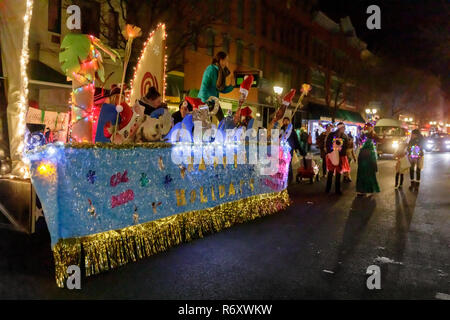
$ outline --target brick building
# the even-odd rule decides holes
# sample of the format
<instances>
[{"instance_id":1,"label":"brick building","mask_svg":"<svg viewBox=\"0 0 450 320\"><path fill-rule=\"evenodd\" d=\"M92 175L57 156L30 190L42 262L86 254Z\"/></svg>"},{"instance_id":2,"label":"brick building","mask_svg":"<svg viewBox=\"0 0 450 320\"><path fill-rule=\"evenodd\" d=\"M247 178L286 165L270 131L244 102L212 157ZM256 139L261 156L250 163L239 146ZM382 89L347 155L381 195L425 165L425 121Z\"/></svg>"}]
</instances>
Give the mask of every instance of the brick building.
<instances>
[{"instance_id":1,"label":"brick building","mask_svg":"<svg viewBox=\"0 0 450 320\"><path fill-rule=\"evenodd\" d=\"M185 50L184 81L184 91L193 93L199 89L203 72L217 50L229 53L230 69L240 71L261 71L262 76L258 87L250 90L248 101L264 126L268 122L270 106L268 96L273 94L273 85L282 86L285 92L291 88L299 88L304 81L312 84L313 89L303 111L298 113L295 118L298 126L302 117L304 125L307 118L330 119L332 111L327 106L325 95L334 89L333 83L344 81L346 71L351 65L359 63L362 51L367 49L365 43L358 39L349 17L342 19L337 24L320 11L315 11L315 1L308 0L300 1L247 0L243 1L232 0L226 2L226 13L221 20L199 35L192 47ZM339 96L344 102L336 115L336 119L352 122L363 122L358 110L363 110L364 101L362 91L356 84L346 82ZM228 94L221 95L224 101L235 105L239 94L238 89Z\"/></svg>"}]
</instances>

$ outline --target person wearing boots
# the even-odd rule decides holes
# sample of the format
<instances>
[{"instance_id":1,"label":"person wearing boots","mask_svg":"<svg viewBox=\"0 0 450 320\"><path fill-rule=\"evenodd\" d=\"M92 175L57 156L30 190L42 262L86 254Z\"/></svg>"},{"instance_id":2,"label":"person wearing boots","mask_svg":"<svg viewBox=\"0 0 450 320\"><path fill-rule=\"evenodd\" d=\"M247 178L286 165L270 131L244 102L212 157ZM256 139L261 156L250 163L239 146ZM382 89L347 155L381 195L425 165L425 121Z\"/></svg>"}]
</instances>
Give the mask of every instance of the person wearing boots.
<instances>
[{"instance_id":1,"label":"person wearing boots","mask_svg":"<svg viewBox=\"0 0 450 320\"><path fill-rule=\"evenodd\" d=\"M317 146L320 151L320 156L322 160L322 171L323 177L326 177L327 173L326 164L326 153L327 155L326 148L326 140L327 136L331 133L332 127L331 123L326 125L326 130L324 131L317 137L316 142Z\"/></svg>"},{"instance_id":2,"label":"person wearing boots","mask_svg":"<svg viewBox=\"0 0 450 320\"><path fill-rule=\"evenodd\" d=\"M410 176L411 184L410 189L418 188L420 183L421 173L421 169L423 168L424 154L424 138L418 129L414 129L411 134L411 138L408 144L407 153L408 151L408 158L411 164L410 171ZM416 179L414 179L414 172L416 176Z\"/></svg>"},{"instance_id":3,"label":"person wearing boots","mask_svg":"<svg viewBox=\"0 0 450 320\"><path fill-rule=\"evenodd\" d=\"M347 157L348 138L345 133L345 124L341 122L337 124L337 129L333 132L329 134L326 140L326 147L327 155L326 159L328 175L327 176L326 192L329 193L331 189L332 184L333 176L335 176L335 193L339 195L342 194L340 187L341 181L341 174L349 171L350 169ZM338 152L338 156L335 158L336 152ZM334 151L334 154L331 153Z\"/></svg>"}]
</instances>

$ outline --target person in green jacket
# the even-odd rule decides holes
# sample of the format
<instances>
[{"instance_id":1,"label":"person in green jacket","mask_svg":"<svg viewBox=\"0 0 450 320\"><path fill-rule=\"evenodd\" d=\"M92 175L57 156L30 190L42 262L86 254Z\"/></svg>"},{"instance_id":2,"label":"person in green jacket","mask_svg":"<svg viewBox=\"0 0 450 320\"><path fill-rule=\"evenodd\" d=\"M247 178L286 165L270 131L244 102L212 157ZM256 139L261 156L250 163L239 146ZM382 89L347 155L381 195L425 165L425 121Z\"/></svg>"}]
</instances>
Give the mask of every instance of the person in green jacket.
<instances>
[{"instance_id":1,"label":"person in green jacket","mask_svg":"<svg viewBox=\"0 0 450 320\"><path fill-rule=\"evenodd\" d=\"M226 85L226 79L231 73L228 67L228 57L226 53L220 50L212 60L212 64L208 66L204 72L200 89L197 97L201 99L205 103L210 96L219 97L219 93L228 93L232 91L234 87L233 85Z\"/></svg>"}]
</instances>

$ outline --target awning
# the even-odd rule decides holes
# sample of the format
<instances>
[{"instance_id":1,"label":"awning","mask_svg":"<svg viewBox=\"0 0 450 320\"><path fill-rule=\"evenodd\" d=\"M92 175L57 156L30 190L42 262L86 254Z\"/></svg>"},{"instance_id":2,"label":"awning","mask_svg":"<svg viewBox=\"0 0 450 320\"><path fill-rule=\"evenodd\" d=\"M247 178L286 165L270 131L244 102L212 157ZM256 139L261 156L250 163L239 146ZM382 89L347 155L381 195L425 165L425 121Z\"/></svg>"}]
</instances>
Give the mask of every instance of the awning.
<instances>
[{"instance_id":1,"label":"awning","mask_svg":"<svg viewBox=\"0 0 450 320\"><path fill-rule=\"evenodd\" d=\"M362 117L360 113L353 111L352 111L340 109L337 112L336 118L340 118L340 120L345 121L356 123L365 123L365 121Z\"/></svg>"},{"instance_id":2,"label":"awning","mask_svg":"<svg viewBox=\"0 0 450 320\"><path fill-rule=\"evenodd\" d=\"M66 76L51 68L45 64L37 60L30 60L28 66L30 82L31 83L54 86L65 87L71 87L71 82L66 80Z\"/></svg>"},{"instance_id":3,"label":"awning","mask_svg":"<svg viewBox=\"0 0 450 320\"><path fill-rule=\"evenodd\" d=\"M333 118L333 109L328 107L310 102L305 110L308 112L310 120L320 120L324 118ZM335 117L336 121L340 121L356 123L365 123L365 121L362 117L358 112L340 109L338 109Z\"/></svg>"}]
</instances>

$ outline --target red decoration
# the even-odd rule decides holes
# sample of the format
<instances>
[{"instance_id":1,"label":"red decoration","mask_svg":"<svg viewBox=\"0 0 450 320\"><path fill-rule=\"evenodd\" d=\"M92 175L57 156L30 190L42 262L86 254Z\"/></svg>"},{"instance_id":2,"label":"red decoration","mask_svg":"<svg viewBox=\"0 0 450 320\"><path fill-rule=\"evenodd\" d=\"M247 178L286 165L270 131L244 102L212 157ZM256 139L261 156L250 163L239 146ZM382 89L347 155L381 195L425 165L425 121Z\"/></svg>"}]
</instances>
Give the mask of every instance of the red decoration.
<instances>
[{"instance_id":1,"label":"red decoration","mask_svg":"<svg viewBox=\"0 0 450 320\"><path fill-rule=\"evenodd\" d=\"M192 107L192 109L198 109L200 105L202 105L204 104L201 99L192 97L185 97L185 99Z\"/></svg>"},{"instance_id":2,"label":"red decoration","mask_svg":"<svg viewBox=\"0 0 450 320\"><path fill-rule=\"evenodd\" d=\"M284 96L283 101L283 105L289 106L291 103L295 95L296 91L295 89L292 89Z\"/></svg>"},{"instance_id":3,"label":"red decoration","mask_svg":"<svg viewBox=\"0 0 450 320\"><path fill-rule=\"evenodd\" d=\"M159 92L158 82L155 76L150 73L151 72L146 72L143 77L141 83L141 96L145 96L149 88L153 86Z\"/></svg>"},{"instance_id":4,"label":"red decoration","mask_svg":"<svg viewBox=\"0 0 450 320\"><path fill-rule=\"evenodd\" d=\"M253 75L246 75L244 78L244 79L240 86L240 92L245 94L247 96L252 84L254 80L254 79Z\"/></svg>"},{"instance_id":5,"label":"red decoration","mask_svg":"<svg viewBox=\"0 0 450 320\"><path fill-rule=\"evenodd\" d=\"M116 196L112 196L111 199L111 207L113 208L117 206L122 205L130 201L134 200L134 194L133 190L129 189Z\"/></svg>"},{"instance_id":6,"label":"red decoration","mask_svg":"<svg viewBox=\"0 0 450 320\"><path fill-rule=\"evenodd\" d=\"M111 188L112 187L114 187L121 183L125 183L129 181L127 175L127 170L125 170L123 174L119 172L111 176L110 181Z\"/></svg>"}]
</instances>

